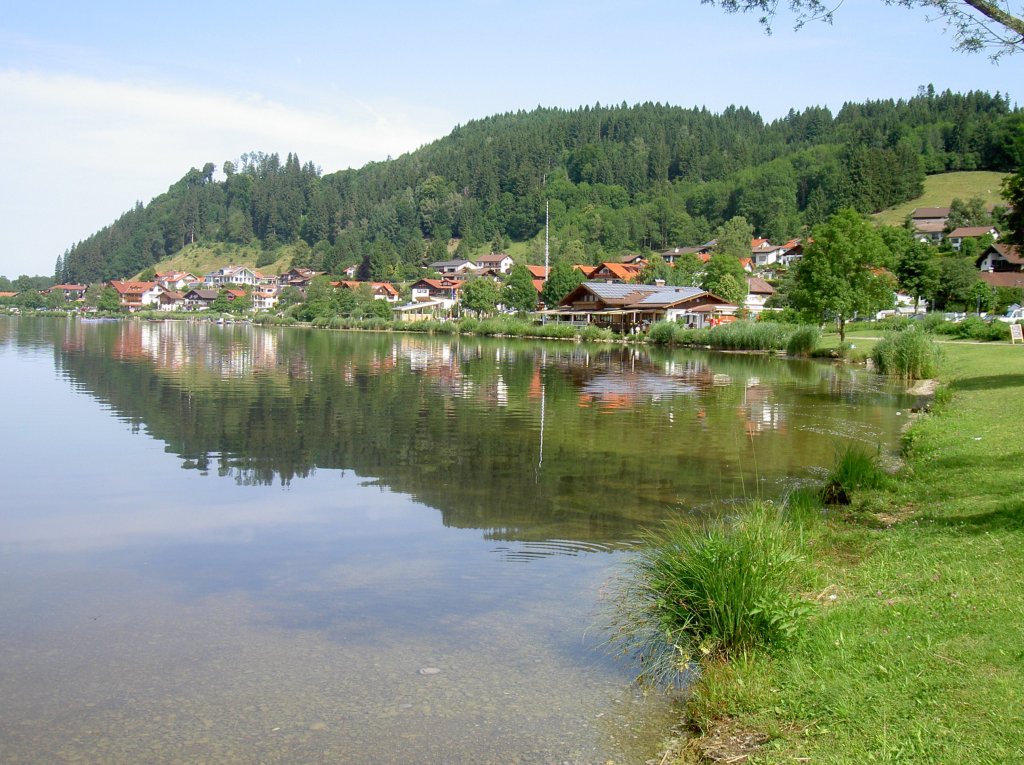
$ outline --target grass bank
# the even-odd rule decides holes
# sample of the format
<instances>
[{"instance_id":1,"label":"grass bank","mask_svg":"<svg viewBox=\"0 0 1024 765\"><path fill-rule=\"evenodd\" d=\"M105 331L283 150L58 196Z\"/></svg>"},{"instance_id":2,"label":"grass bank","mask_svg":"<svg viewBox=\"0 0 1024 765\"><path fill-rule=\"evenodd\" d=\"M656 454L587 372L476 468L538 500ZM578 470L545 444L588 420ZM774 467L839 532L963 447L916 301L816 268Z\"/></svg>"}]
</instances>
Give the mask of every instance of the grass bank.
<instances>
[{"instance_id":1,"label":"grass bank","mask_svg":"<svg viewBox=\"0 0 1024 765\"><path fill-rule=\"evenodd\" d=\"M707 666L687 703L692 724L706 735L678 745L666 763L700 762L707 749L752 762L891 763L1003 763L1024 761L1024 475L1024 348L1001 345L946 345L940 395L934 412L917 420L904 437L905 463L896 479L882 488L855 492L851 506L830 510L819 520L813 513L803 528L811 579L804 596L817 606L802 635L788 651L750 654Z\"/></svg>"}]
</instances>

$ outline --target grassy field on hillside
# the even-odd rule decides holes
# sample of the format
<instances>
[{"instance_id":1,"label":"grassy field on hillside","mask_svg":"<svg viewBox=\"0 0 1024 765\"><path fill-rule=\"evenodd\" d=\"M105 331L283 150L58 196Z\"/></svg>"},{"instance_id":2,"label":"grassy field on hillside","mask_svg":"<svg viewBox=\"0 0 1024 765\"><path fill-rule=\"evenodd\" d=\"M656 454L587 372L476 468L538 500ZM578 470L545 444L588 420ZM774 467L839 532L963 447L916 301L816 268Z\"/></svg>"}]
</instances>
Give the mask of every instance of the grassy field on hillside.
<instances>
[{"instance_id":1,"label":"grassy field on hillside","mask_svg":"<svg viewBox=\"0 0 1024 765\"><path fill-rule=\"evenodd\" d=\"M1000 181L1005 177L1003 173L984 171L966 171L927 176L924 183L924 193L916 199L877 214L873 218L882 225L901 225L916 207L948 207L954 198L965 200L981 195L990 204L1006 204L1000 195Z\"/></svg>"},{"instance_id":2,"label":"grassy field on hillside","mask_svg":"<svg viewBox=\"0 0 1024 765\"><path fill-rule=\"evenodd\" d=\"M1002 343L979 344L943 343L942 386L935 411L916 420L904 436L905 465L887 488L858 493L848 508L835 508L803 528L805 550L814 575L805 595L818 605L805 635L789 652L710 666L688 705L704 731L724 730L735 740L768 740L748 762L773 763L1024 763L1024 589L1019 584L1024 565L1024 348ZM694 741L671 762L693 763L702 740Z\"/></svg>"},{"instance_id":3,"label":"grassy field on hillside","mask_svg":"<svg viewBox=\"0 0 1024 765\"><path fill-rule=\"evenodd\" d=\"M230 243L193 244L184 248L170 258L164 259L154 266L156 271L161 272L176 270L188 272L200 277L218 268L228 265L244 265L254 268L258 258L262 253L261 248L247 245L239 245ZM275 262L259 268L261 272L271 274L281 273L290 269L295 248L286 245L280 248Z\"/></svg>"}]
</instances>

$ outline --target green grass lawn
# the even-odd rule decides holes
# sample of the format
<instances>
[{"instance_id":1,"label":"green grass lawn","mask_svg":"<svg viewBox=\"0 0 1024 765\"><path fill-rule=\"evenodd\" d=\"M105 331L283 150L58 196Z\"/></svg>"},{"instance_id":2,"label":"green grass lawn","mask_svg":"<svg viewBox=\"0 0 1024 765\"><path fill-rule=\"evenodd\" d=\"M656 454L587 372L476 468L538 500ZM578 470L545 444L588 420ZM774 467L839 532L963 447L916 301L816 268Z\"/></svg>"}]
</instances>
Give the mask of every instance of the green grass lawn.
<instances>
[{"instance_id":1,"label":"green grass lawn","mask_svg":"<svg viewBox=\"0 0 1024 765\"><path fill-rule=\"evenodd\" d=\"M767 733L771 740L754 755L752 762L870 763L1024 763L1024 409L1024 348L1002 343L976 345L944 344L943 390L935 411L916 420L904 438L905 463L890 487L857 495L852 506L806 528L805 546L813 566L806 594L820 604L805 637L788 652L710 667L689 706L697 721L712 729L722 723Z\"/></svg>"},{"instance_id":2,"label":"green grass lawn","mask_svg":"<svg viewBox=\"0 0 1024 765\"><path fill-rule=\"evenodd\" d=\"M253 269L262 251L260 247L227 243L189 245L170 257L160 261L154 267L157 272L176 270L188 272L200 277L218 268L228 265L244 265ZM258 268L262 273L277 274L287 271L290 267L294 251L294 246L282 246L278 251L276 260L271 264Z\"/></svg>"},{"instance_id":3,"label":"green grass lawn","mask_svg":"<svg viewBox=\"0 0 1024 765\"><path fill-rule=\"evenodd\" d=\"M1005 174L989 171L966 171L926 176L924 184L924 192L920 197L872 216L881 225L901 225L914 209L920 207L948 207L955 197L965 201L976 196L981 196L990 204L1006 204L1000 194L1000 184Z\"/></svg>"}]
</instances>

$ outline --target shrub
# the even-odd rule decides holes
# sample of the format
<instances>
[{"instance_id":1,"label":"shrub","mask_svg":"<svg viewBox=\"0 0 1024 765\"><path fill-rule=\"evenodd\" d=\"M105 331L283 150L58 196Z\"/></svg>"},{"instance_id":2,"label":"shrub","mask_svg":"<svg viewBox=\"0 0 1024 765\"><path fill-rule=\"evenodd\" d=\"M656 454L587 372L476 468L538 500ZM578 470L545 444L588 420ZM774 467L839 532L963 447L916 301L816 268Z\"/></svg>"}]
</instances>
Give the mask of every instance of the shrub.
<instances>
[{"instance_id":1,"label":"shrub","mask_svg":"<svg viewBox=\"0 0 1024 765\"><path fill-rule=\"evenodd\" d=\"M675 332L678 325L674 322L664 321L660 321L652 324L648 331L647 338L649 342L658 345L667 345L675 343Z\"/></svg>"},{"instance_id":2,"label":"shrub","mask_svg":"<svg viewBox=\"0 0 1024 765\"><path fill-rule=\"evenodd\" d=\"M921 326L924 331L934 333L943 334L942 330L947 323L943 315L939 313L929 313L921 321Z\"/></svg>"},{"instance_id":3,"label":"shrub","mask_svg":"<svg viewBox=\"0 0 1024 765\"><path fill-rule=\"evenodd\" d=\"M857 490L883 488L888 482L889 477L881 467L878 452L873 453L862 445L849 443L838 455L835 466L829 474L821 494L821 500L827 504L849 504L853 492Z\"/></svg>"},{"instance_id":4,"label":"shrub","mask_svg":"<svg viewBox=\"0 0 1024 765\"><path fill-rule=\"evenodd\" d=\"M915 329L905 331L887 334L875 346L872 352L872 358L878 371L883 374L909 380L930 378L936 374L939 361L939 346L923 332Z\"/></svg>"},{"instance_id":5,"label":"shrub","mask_svg":"<svg viewBox=\"0 0 1024 765\"><path fill-rule=\"evenodd\" d=\"M753 649L783 646L795 637L809 608L793 595L801 561L791 529L768 504L753 503L743 517L729 521L711 523L702 528L681 521L649 536L646 546L628 562L626 576L613 591L610 645L640 663L638 680L657 685L676 684L693 664L706 658L725 657Z\"/></svg>"},{"instance_id":6,"label":"shrub","mask_svg":"<svg viewBox=\"0 0 1024 765\"><path fill-rule=\"evenodd\" d=\"M615 333L611 330L606 328L601 328L594 326L588 326L579 332L581 339L588 341L607 341L611 340L615 337Z\"/></svg>"}]
</instances>

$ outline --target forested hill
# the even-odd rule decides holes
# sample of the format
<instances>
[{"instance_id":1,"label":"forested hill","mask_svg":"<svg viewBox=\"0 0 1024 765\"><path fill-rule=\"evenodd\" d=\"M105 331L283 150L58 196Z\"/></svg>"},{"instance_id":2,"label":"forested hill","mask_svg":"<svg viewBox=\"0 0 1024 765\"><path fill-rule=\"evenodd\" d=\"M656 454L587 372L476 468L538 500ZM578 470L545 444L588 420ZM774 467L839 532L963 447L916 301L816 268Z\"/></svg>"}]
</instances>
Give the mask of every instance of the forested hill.
<instances>
[{"instance_id":1,"label":"forested hill","mask_svg":"<svg viewBox=\"0 0 1024 765\"><path fill-rule=\"evenodd\" d=\"M456 127L449 135L399 158L323 176L313 163L256 152L224 163L222 180L212 162L193 170L146 206L139 204L115 222L69 249L58 261L55 276L63 281L92 282L134 274L194 242L259 243L262 264L274 262L279 244L295 244L300 264L331 271L359 262L377 278L399 278L427 259L445 258L452 237L467 251L535 237L544 226L545 200L550 201L554 254L594 261L645 248L657 249L705 242L720 223L739 214L749 219L757 235L783 242L847 205L869 213L918 196L925 173L973 169L1009 171L1024 160L1017 137L1024 129L1024 114L998 93L935 93L930 87L909 100L849 103L834 116L828 108L811 107L767 124L748 108L730 107L722 113L657 104L586 107L574 110L544 109L493 116Z\"/></svg>"}]
</instances>

